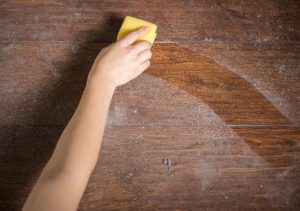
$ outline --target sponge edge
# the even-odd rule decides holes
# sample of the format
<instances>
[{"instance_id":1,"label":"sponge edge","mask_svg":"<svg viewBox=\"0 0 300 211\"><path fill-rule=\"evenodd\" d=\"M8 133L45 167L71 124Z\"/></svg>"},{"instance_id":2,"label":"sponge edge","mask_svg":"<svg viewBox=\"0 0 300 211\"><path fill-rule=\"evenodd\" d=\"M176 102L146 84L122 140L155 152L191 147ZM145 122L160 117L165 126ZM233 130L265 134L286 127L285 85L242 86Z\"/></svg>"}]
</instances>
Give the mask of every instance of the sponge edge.
<instances>
[{"instance_id":1,"label":"sponge edge","mask_svg":"<svg viewBox=\"0 0 300 211\"><path fill-rule=\"evenodd\" d=\"M126 16L124 20L117 36L117 40L121 39L123 37L129 33L143 26L149 26L150 28L146 34L145 34L136 41L135 43L145 40L150 42L152 46L156 37L156 35L157 25L140 19L129 16Z\"/></svg>"}]
</instances>

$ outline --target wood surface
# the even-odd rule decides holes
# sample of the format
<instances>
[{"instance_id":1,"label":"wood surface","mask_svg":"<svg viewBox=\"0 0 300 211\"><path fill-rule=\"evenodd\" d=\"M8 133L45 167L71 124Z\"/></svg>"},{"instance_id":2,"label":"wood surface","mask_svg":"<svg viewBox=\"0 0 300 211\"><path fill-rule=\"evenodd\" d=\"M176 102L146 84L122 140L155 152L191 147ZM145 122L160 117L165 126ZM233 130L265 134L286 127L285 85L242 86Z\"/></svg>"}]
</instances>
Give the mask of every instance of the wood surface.
<instances>
[{"instance_id":1,"label":"wood surface","mask_svg":"<svg viewBox=\"0 0 300 211\"><path fill-rule=\"evenodd\" d=\"M167 209L173 210L222 209L291 209L299 206L299 153L299 127L249 127L187 126L129 126L123 126L111 125L106 128L105 135L98 163L93 173L78 210L139 210L144 209L148 210ZM19 210L42 168L49 157L64 126L2 126L0 135L6 142L1 142L1 184L0 188L1 210ZM164 159L170 159L170 165L163 163Z\"/></svg>"},{"instance_id":2,"label":"wood surface","mask_svg":"<svg viewBox=\"0 0 300 211\"><path fill-rule=\"evenodd\" d=\"M299 0L278 0L266 1L262 0L244 1L236 0L206 1L154 0L141 2L129 0L110 0L106 1L88 0L83 1L73 0L58 1L52 0L30 0L26 1L8 0L3 0L0 7L1 27L0 38L5 41L26 41L30 40L37 41L71 41L115 41L116 37L124 16L129 15L147 20L158 25L157 41L169 41L173 42L182 41L187 42L191 41L238 42L255 42L272 43L279 42L286 43L299 41L300 25L299 21L300 17Z\"/></svg>"},{"instance_id":3,"label":"wood surface","mask_svg":"<svg viewBox=\"0 0 300 211\"><path fill-rule=\"evenodd\" d=\"M4 1L0 2L0 210L20 210L28 194L50 156L61 133L76 108L85 84L87 75L94 59L100 50L114 41L124 16L129 15L151 21L159 27L150 68L135 80L117 89L112 100L106 125L103 143L98 162L79 206L78 210L294 210L300 209L300 62L300 48L299 43L300 31L300 5L298 0L244 1L157 1L110 1L50 1L46 0L30 1Z\"/></svg>"}]
</instances>

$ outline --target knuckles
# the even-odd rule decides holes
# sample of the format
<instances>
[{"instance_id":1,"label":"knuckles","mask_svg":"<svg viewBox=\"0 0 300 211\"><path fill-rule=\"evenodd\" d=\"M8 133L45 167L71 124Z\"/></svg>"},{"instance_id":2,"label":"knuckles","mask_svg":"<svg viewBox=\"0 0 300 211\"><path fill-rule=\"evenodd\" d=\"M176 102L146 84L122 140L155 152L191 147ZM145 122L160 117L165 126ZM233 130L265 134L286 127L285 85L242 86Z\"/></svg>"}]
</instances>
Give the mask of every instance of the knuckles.
<instances>
[{"instance_id":1,"label":"knuckles","mask_svg":"<svg viewBox=\"0 0 300 211\"><path fill-rule=\"evenodd\" d=\"M135 56L136 55L136 51L134 47L133 46L129 46L127 49L127 55L131 56Z\"/></svg>"},{"instance_id":2,"label":"knuckles","mask_svg":"<svg viewBox=\"0 0 300 211\"><path fill-rule=\"evenodd\" d=\"M114 44L117 46L122 47L126 47L128 44L126 40L125 39L121 39L119 40Z\"/></svg>"},{"instance_id":3,"label":"knuckles","mask_svg":"<svg viewBox=\"0 0 300 211\"><path fill-rule=\"evenodd\" d=\"M147 49L150 49L151 47L151 43L150 42L145 40L146 41L142 41L146 44L144 44Z\"/></svg>"}]
</instances>

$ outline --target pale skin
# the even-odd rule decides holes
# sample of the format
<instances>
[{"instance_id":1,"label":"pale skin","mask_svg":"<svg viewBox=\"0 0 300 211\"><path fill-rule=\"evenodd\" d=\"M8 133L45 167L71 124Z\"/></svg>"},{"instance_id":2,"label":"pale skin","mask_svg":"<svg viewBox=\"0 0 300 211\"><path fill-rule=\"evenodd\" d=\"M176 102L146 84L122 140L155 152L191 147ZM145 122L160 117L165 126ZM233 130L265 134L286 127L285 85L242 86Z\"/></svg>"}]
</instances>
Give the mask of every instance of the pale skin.
<instances>
[{"instance_id":1,"label":"pale skin","mask_svg":"<svg viewBox=\"0 0 300 211\"><path fill-rule=\"evenodd\" d=\"M151 45L148 41L134 42L140 37L148 31L149 27L142 27L137 30L129 34L107 47L101 50L96 59L89 73L86 85L80 102L74 114L64 130L58 142L52 155L28 197L22 210L25 211L54 211L63 211L76 210L88 182L90 176L96 164L100 150L108 111L115 88L124 84L135 78L150 66L151 51L150 50Z\"/></svg>"}]
</instances>

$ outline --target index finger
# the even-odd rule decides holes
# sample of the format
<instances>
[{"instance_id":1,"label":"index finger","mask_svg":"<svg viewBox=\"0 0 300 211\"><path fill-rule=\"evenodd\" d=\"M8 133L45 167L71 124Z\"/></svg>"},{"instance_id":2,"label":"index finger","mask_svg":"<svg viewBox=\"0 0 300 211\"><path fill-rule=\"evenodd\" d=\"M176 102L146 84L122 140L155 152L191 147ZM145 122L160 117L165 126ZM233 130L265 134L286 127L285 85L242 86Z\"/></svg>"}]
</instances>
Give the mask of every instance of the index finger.
<instances>
[{"instance_id":1,"label":"index finger","mask_svg":"<svg viewBox=\"0 0 300 211\"><path fill-rule=\"evenodd\" d=\"M143 35L148 31L150 27L148 26L144 26L128 34L122 38L121 37L122 42L126 43L127 45L131 45L133 43L139 38Z\"/></svg>"}]
</instances>

